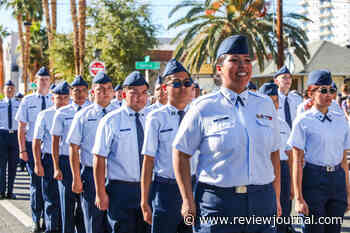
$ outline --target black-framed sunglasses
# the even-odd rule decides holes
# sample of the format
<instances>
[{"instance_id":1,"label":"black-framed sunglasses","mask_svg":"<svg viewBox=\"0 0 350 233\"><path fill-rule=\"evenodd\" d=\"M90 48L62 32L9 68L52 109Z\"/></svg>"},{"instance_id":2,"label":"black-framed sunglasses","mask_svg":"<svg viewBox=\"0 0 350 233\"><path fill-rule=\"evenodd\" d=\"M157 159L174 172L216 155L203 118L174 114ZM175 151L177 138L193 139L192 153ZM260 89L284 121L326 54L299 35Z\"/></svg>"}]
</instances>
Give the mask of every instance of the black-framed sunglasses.
<instances>
[{"instance_id":1,"label":"black-framed sunglasses","mask_svg":"<svg viewBox=\"0 0 350 233\"><path fill-rule=\"evenodd\" d=\"M337 89L335 88L327 88L323 87L325 88L320 88L316 89L319 93L324 94L329 94L327 93L331 94L335 94L337 91Z\"/></svg>"},{"instance_id":2,"label":"black-framed sunglasses","mask_svg":"<svg viewBox=\"0 0 350 233\"><path fill-rule=\"evenodd\" d=\"M191 79L186 79L182 81L177 79L175 79L168 83L168 85L170 85L174 88L181 88L183 86L187 88L192 86L193 82Z\"/></svg>"}]
</instances>

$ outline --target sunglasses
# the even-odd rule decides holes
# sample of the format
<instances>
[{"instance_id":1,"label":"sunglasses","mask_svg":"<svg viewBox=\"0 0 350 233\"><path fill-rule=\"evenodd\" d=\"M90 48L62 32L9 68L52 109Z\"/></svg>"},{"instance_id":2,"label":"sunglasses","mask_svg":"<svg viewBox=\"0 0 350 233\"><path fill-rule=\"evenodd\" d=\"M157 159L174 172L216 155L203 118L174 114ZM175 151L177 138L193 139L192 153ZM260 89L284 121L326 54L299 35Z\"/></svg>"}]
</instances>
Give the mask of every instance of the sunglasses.
<instances>
[{"instance_id":1,"label":"sunglasses","mask_svg":"<svg viewBox=\"0 0 350 233\"><path fill-rule=\"evenodd\" d=\"M320 88L316 89L319 93L324 94L329 94L327 93L331 94L335 94L337 91L337 89L335 88L328 88L330 89L326 88Z\"/></svg>"},{"instance_id":2,"label":"sunglasses","mask_svg":"<svg viewBox=\"0 0 350 233\"><path fill-rule=\"evenodd\" d=\"M192 86L193 82L191 79L186 79L182 81L177 79L175 80L174 80L168 84L170 85L174 88L181 88L183 86L187 88Z\"/></svg>"}]
</instances>

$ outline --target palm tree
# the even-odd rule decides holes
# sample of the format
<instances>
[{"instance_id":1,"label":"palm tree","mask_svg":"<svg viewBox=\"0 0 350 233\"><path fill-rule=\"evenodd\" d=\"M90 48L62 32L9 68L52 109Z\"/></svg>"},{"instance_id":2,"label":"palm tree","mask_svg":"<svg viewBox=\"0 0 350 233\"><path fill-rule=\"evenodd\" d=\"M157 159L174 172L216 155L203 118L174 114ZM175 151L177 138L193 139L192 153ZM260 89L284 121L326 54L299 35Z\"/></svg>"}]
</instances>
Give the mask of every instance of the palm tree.
<instances>
[{"instance_id":1,"label":"palm tree","mask_svg":"<svg viewBox=\"0 0 350 233\"><path fill-rule=\"evenodd\" d=\"M52 20L51 29L52 33L56 34L57 24L57 0L51 0L51 16Z\"/></svg>"},{"instance_id":2,"label":"palm tree","mask_svg":"<svg viewBox=\"0 0 350 233\"><path fill-rule=\"evenodd\" d=\"M80 57L79 52L79 38L78 23L77 16L76 1L74 0L70 0L70 5L72 18L73 28L73 33L74 37L73 41L74 53L75 73L76 75L79 74L80 70L79 57Z\"/></svg>"},{"instance_id":3,"label":"palm tree","mask_svg":"<svg viewBox=\"0 0 350 233\"><path fill-rule=\"evenodd\" d=\"M180 10L188 9L187 13L168 26L168 28L176 28L182 26L187 26L185 29L179 32L172 42L180 41L174 53L176 58L184 61L191 71L199 71L202 65L209 59L211 64L215 64L216 54L218 47L223 39L233 34L242 34L248 37L250 44L250 51L256 56L261 72L264 68L264 60L269 58L270 54L277 62L277 42L274 33L275 26L274 21L274 15L267 12L266 6L264 0L206 0L202 3L187 0L175 6L169 14L170 17ZM292 46L296 48L294 51L297 57L305 64L309 54L306 43L308 39L305 32L296 24L299 21L309 20L301 15L290 13L284 17L284 35L292 39Z\"/></svg>"},{"instance_id":4,"label":"palm tree","mask_svg":"<svg viewBox=\"0 0 350 233\"><path fill-rule=\"evenodd\" d=\"M80 74L83 74L84 72L84 66L85 48L85 40L86 34L85 36L86 30L86 11L87 7L86 0L79 0L78 4L79 8L79 52Z\"/></svg>"},{"instance_id":5,"label":"palm tree","mask_svg":"<svg viewBox=\"0 0 350 233\"><path fill-rule=\"evenodd\" d=\"M0 91L2 94L4 83L4 67L3 50L3 39L9 35L9 34L6 28L4 28L1 24L0 26Z\"/></svg>"}]
</instances>

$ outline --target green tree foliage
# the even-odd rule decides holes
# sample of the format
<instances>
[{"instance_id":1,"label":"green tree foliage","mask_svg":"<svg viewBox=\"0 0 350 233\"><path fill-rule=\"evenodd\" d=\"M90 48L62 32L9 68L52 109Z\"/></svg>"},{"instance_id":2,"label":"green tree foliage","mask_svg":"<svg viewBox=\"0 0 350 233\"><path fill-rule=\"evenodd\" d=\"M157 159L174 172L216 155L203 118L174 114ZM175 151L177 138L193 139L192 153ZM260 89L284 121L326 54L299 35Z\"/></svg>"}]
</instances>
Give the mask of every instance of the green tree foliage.
<instances>
[{"instance_id":1,"label":"green tree foliage","mask_svg":"<svg viewBox=\"0 0 350 233\"><path fill-rule=\"evenodd\" d=\"M264 0L206 0L202 3L190 0L186 0L174 7L170 13L169 17L180 11L185 12L168 27L173 28L184 27L185 29L180 32L172 42L180 41L175 52L176 58L184 61L191 71L199 71L203 63L209 59L210 63L214 65L216 57L216 52L222 40L227 37L234 34L243 34L248 37L250 44L250 49L255 56L259 64L260 70L264 70L264 60L269 58L270 54L276 61L277 57L277 40L276 36L273 32L276 25L274 22L274 15L267 12ZM285 37L290 38L291 46L295 48L294 53L304 64L310 56L306 44L308 40L305 31L302 30L298 23L309 20L301 15L291 13L284 16L284 33Z\"/></svg>"}]
</instances>

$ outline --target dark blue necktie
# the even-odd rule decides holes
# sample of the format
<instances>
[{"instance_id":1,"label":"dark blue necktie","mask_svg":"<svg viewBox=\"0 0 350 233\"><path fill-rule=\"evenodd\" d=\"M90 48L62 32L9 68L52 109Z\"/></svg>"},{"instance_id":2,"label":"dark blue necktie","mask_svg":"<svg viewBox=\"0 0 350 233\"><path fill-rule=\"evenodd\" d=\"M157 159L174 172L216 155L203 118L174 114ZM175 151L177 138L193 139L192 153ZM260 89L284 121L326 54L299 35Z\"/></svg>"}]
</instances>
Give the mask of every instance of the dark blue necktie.
<instances>
[{"instance_id":1,"label":"dark blue necktie","mask_svg":"<svg viewBox=\"0 0 350 233\"><path fill-rule=\"evenodd\" d=\"M179 111L178 110L179 120L179 126L184 117L185 113L185 111L181 111L183 110Z\"/></svg>"},{"instance_id":2,"label":"dark blue necktie","mask_svg":"<svg viewBox=\"0 0 350 233\"><path fill-rule=\"evenodd\" d=\"M78 107L77 111L80 111L82 108L83 107L79 106Z\"/></svg>"},{"instance_id":3,"label":"dark blue necktie","mask_svg":"<svg viewBox=\"0 0 350 233\"><path fill-rule=\"evenodd\" d=\"M326 113L321 121L324 122L326 120L328 120L330 123L332 121L328 116Z\"/></svg>"},{"instance_id":4,"label":"dark blue necktie","mask_svg":"<svg viewBox=\"0 0 350 233\"><path fill-rule=\"evenodd\" d=\"M107 113L106 109L104 108L102 109L103 115L104 117Z\"/></svg>"},{"instance_id":5,"label":"dark blue necktie","mask_svg":"<svg viewBox=\"0 0 350 233\"><path fill-rule=\"evenodd\" d=\"M244 103L239 95L238 97L237 95L236 105L239 104L244 107Z\"/></svg>"},{"instance_id":6,"label":"dark blue necktie","mask_svg":"<svg viewBox=\"0 0 350 233\"><path fill-rule=\"evenodd\" d=\"M41 96L42 101L41 110L45 110L46 108L46 104L45 97L43 96Z\"/></svg>"},{"instance_id":7,"label":"dark blue necktie","mask_svg":"<svg viewBox=\"0 0 350 233\"><path fill-rule=\"evenodd\" d=\"M139 118L139 113L135 113L136 127L137 132L138 148L139 155L140 171L142 170L143 157L141 153L144 139L144 134L143 127Z\"/></svg>"},{"instance_id":8,"label":"dark blue necktie","mask_svg":"<svg viewBox=\"0 0 350 233\"><path fill-rule=\"evenodd\" d=\"M9 99L8 108L8 129L11 130L12 128L12 106L11 99Z\"/></svg>"},{"instance_id":9,"label":"dark blue necktie","mask_svg":"<svg viewBox=\"0 0 350 233\"><path fill-rule=\"evenodd\" d=\"M292 128L292 122L291 117L290 108L288 100L288 97L286 97L285 100L284 105L285 119L290 128Z\"/></svg>"}]
</instances>

